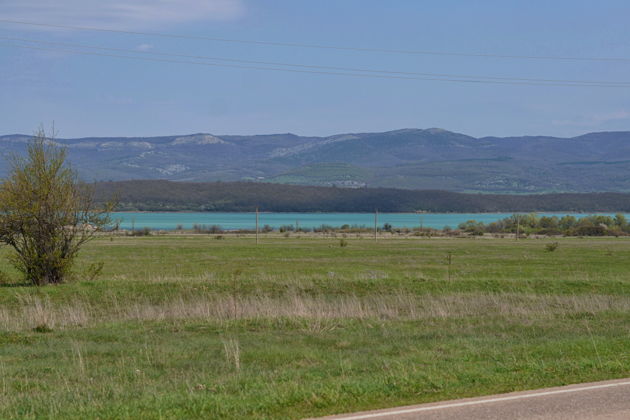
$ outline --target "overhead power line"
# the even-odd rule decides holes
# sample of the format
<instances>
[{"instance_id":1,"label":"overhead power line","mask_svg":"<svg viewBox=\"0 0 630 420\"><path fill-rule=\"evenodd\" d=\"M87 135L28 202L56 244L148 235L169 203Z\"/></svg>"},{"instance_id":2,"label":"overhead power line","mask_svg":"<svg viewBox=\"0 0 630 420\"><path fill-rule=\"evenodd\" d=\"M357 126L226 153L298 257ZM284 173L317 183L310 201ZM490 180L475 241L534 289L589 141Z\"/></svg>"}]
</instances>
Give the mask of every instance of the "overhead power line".
<instances>
[{"instance_id":1,"label":"overhead power line","mask_svg":"<svg viewBox=\"0 0 630 420\"><path fill-rule=\"evenodd\" d=\"M6 23L50 28L105 32L169 38L203 40L217 42L297 48L324 49L332 50L394 54L417 55L450 56L463 57L510 59L541 60L572 61L607 62L630 62L630 58L620 57L589 57L546 55L527 55L484 53L473 53L446 51L390 49L382 48L370 48L316 44L266 41L241 39L236 39L191 35L111 29L94 27L55 24L7 19L0 19L0 23Z\"/></svg>"},{"instance_id":2,"label":"overhead power line","mask_svg":"<svg viewBox=\"0 0 630 420\"><path fill-rule=\"evenodd\" d=\"M74 50L69 48L43 47L38 47L30 45L22 45L7 42L3 45L33 50L65 52L71 54L118 58L132 60L166 63L188 64L201 66L235 68L269 71L275 71L295 73L316 74L340 76L363 78L433 81L486 84L541 86L593 87L604 87L609 88L630 87L630 85L616 84L576 83L571 82L561 83L545 83L491 80L447 78L433 77L422 77L400 76L384 74L373 74L327 71L272 67L266 67L234 64L216 63L148 57L133 56L89 51Z\"/></svg>"},{"instance_id":3,"label":"overhead power line","mask_svg":"<svg viewBox=\"0 0 630 420\"><path fill-rule=\"evenodd\" d=\"M132 54L161 56L181 58L250 64L278 66L300 68L313 69L384 74L408 76L417 76L446 78L469 79L491 80L546 83L572 83L593 85L608 84L616 86L630 85L630 81L607 81L585 80L551 79L508 77L470 75L462 75L446 73L411 72L401 71L382 70L348 67L311 65L277 62L249 60L208 56L161 52L155 51L143 51L131 49L116 48L81 44L49 41L12 37L6 37L0 36L0 39L7 40L49 45L105 51L123 52Z\"/></svg>"}]
</instances>

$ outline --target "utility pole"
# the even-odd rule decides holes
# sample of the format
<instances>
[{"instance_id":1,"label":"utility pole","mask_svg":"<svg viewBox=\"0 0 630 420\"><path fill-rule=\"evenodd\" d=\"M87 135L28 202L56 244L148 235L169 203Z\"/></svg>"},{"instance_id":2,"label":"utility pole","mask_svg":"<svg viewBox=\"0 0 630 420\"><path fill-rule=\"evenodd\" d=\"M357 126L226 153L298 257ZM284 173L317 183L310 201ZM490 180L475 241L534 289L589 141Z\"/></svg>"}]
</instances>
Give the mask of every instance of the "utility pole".
<instances>
[{"instance_id":1,"label":"utility pole","mask_svg":"<svg viewBox=\"0 0 630 420\"><path fill-rule=\"evenodd\" d=\"M520 215L517 214L516 216L517 222L516 239L516 241L518 241L520 233Z\"/></svg>"},{"instance_id":2,"label":"utility pole","mask_svg":"<svg viewBox=\"0 0 630 420\"><path fill-rule=\"evenodd\" d=\"M256 242L257 246L259 242L259 209L260 208L256 207Z\"/></svg>"},{"instance_id":3,"label":"utility pole","mask_svg":"<svg viewBox=\"0 0 630 420\"><path fill-rule=\"evenodd\" d=\"M379 210L375 209L374 222L374 237L375 243L378 239L378 211Z\"/></svg>"},{"instance_id":4,"label":"utility pole","mask_svg":"<svg viewBox=\"0 0 630 420\"><path fill-rule=\"evenodd\" d=\"M295 231L298 232L299 232L299 220L296 220L295 227L296 225Z\"/></svg>"}]
</instances>

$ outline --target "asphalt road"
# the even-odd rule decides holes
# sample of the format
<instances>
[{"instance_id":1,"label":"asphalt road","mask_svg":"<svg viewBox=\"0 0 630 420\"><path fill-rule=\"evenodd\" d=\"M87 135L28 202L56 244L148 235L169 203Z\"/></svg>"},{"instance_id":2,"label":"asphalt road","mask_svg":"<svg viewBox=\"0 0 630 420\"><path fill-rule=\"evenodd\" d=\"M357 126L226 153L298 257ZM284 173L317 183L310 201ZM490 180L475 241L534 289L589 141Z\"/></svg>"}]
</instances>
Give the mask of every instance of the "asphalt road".
<instances>
[{"instance_id":1,"label":"asphalt road","mask_svg":"<svg viewBox=\"0 0 630 420\"><path fill-rule=\"evenodd\" d=\"M394 408L381 410L324 417L328 419L361 420L365 419L388 420L394 419L445 420L630 420L630 378L625 379L582 384L497 395Z\"/></svg>"}]
</instances>

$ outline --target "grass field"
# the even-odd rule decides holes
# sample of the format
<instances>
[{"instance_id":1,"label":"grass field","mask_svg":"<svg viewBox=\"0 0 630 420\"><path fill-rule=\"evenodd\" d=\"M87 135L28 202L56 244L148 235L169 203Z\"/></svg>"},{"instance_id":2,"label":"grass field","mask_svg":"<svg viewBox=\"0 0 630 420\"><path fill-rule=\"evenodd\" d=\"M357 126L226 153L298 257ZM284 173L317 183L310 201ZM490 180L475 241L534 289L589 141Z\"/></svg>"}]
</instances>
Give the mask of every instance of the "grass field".
<instances>
[{"instance_id":1,"label":"grass field","mask_svg":"<svg viewBox=\"0 0 630 420\"><path fill-rule=\"evenodd\" d=\"M0 267L4 273L0 296L0 418L120 419L221 418L295 418L630 376L630 240L624 238L515 240L478 238L388 239L377 242L349 237L344 248L338 238L263 237L258 247L251 238L181 235L100 238L89 244L79 259L78 271L91 262L104 262L103 275L93 280L79 273L77 280L64 285L38 288L21 285L1 254ZM560 246L549 253L544 246L555 240Z\"/></svg>"}]
</instances>

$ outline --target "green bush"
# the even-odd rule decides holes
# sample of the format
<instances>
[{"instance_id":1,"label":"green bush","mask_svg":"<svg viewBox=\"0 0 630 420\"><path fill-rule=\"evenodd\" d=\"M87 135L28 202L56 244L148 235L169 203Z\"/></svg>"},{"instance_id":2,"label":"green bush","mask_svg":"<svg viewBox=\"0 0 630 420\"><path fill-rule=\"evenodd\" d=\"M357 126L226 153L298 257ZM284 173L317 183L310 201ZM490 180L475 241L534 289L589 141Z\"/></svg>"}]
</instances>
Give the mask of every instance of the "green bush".
<instances>
[{"instance_id":1,"label":"green bush","mask_svg":"<svg viewBox=\"0 0 630 420\"><path fill-rule=\"evenodd\" d=\"M553 252L559 247L559 243L558 242L554 242L552 243L546 244L545 249L547 252Z\"/></svg>"}]
</instances>

